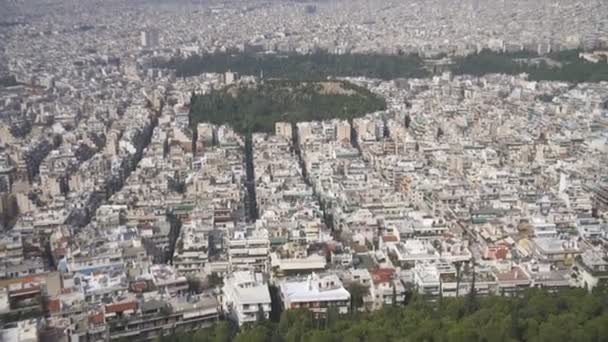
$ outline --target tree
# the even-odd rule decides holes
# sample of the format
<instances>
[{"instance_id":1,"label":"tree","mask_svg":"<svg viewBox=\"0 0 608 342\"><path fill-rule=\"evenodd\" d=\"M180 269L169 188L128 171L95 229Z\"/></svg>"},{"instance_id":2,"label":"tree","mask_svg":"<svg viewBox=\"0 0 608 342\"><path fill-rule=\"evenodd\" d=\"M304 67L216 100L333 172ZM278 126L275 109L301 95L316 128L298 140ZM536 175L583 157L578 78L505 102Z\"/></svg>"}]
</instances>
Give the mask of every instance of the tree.
<instances>
[{"instance_id":1,"label":"tree","mask_svg":"<svg viewBox=\"0 0 608 342\"><path fill-rule=\"evenodd\" d=\"M327 310L326 319L326 328L332 328L336 322L338 322L340 318L340 315L338 310L339 309L334 306L330 306Z\"/></svg>"},{"instance_id":2,"label":"tree","mask_svg":"<svg viewBox=\"0 0 608 342\"><path fill-rule=\"evenodd\" d=\"M187 277L188 289L189 293L198 293L202 292L203 285L201 279L197 277Z\"/></svg>"},{"instance_id":3,"label":"tree","mask_svg":"<svg viewBox=\"0 0 608 342\"><path fill-rule=\"evenodd\" d=\"M474 312L477 308L476 286L476 275L475 264L473 261L472 275L472 279L471 284L470 291L467 298L465 303L466 305L466 310L469 314L470 313Z\"/></svg>"},{"instance_id":4,"label":"tree","mask_svg":"<svg viewBox=\"0 0 608 342\"><path fill-rule=\"evenodd\" d=\"M258 304L258 310L256 318L256 321L259 323L263 322L266 319L262 304Z\"/></svg>"},{"instance_id":5,"label":"tree","mask_svg":"<svg viewBox=\"0 0 608 342\"><path fill-rule=\"evenodd\" d=\"M441 310L437 310L437 305L432 301L423 300L420 296L413 298L407 306L387 307L379 311L359 313L355 315L339 316L334 308L329 308L326 324L316 325L312 312L302 309L284 311L278 323L266 320L241 329L236 335L236 328L225 322L219 322L211 328L188 334L167 336L161 341L196 342L261 341L282 342L325 341L509 341L604 341L608 335L608 311L605 306L608 301L608 296L605 292L593 293L578 289L568 289L553 293L535 289L525 291L522 298L496 296L473 298L474 305L470 305L474 290L466 297L443 298Z\"/></svg>"},{"instance_id":6,"label":"tree","mask_svg":"<svg viewBox=\"0 0 608 342\"><path fill-rule=\"evenodd\" d=\"M453 263L456 269L456 283L457 281L456 288L456 295L458 298L459 294L459 289L461 281L461 271L462 263L461 261L457 261Z\"/></svg>"},{"instance_id":7,"label":"tree","mask_svg":"<svg viewBox=\"0 0 608 342\"><path fill-rule=\"evenodd\" d=\"M397 302L397 292L395 283L393 281L392 286L392 306L395 307L396 307L398 303Z\"/></svg>"},{"instance_id":8,"label":"tree","mask_svg":"<svg viewBox=\"0 0 608 342\"><path fill-rule=\"evenodd\" d=\"M521 340L523 339L522 330L520 326L520 302L518 297L513 304L510 317L511 327L510 336L515 339L517 340Z\"/></svg>"},{"instance_id":9,"label":"tree","mask_svg":"<svg viewBox=\"0 0 608 342\"><path fill-rule=\"evenodd\" d=\"M336 334L326 330L315 330L306 335L302 340L306 342L328 342L339 341L342 339L336 339Z\"/></svg>"},{"instance_id":10,"label":"tree","mask_svg":"<svg viewBox=\"0 0 608 342\"><path fill-rule=\"evenodd\" d=\"M429 72L424 69L423 60L417 55L347 54L341 55L331 54L327 52L318 52L306 55L296 54L272 55L260 55L249 53L229 52L189 56L188 58L174 58L167 62L152 63L154 67L175 69L178 77L198 75L205 72L223 73L229 70L246 75L259 75L261 70L267 78L294 80L324 80L330 77L352 77L363 76L371 78L391 79L400 78L417 78L429 76Z\"/></svg>"},{"instance_id":11,"label":"tree","mask_svg":"<svg viewBox=\"0 0 608 342\"><path fill-rule=\"evenodd\" d=\"M213 272L207 276L207 278L208 286L212 288L218 287L223 285L223 278L219 276L216 272Z\"/></svg>"},{"instance_id":12,"label":"tree","mask_svg":"<svg viewBox=\"0 0 608 342\"><path fill-rule=\"evenodd\" d=\"M257 324L252 327L244 329L238 334L234 340L236 342L266 342L270 340L271 336L271 331L265 326L261 324Z\"/></svg>"},{"instance_id":13,"label":"tree","mask_svg":"<svg viewBox=\"0 0 608 342\"><path fill-rule=\"evenodd\" d=\"M436 137L439 140L444 134L443 129L440 127L438 127Z\"/></svg>"},{"instance_id":14,"label":"tree","mask_svg":"<svg viewBox=\"0 0 608 342\"><path fill-rule=\"evenodd\" d=\"M369 292L369 288L360 284L361 283L354 282L349 285L347 289L351 296L351 314L363 307L364 302L364 298Z\"/></svg>"},{"instance_id":15,"label":"tree","mask_svg":"<svg viewBox=\"0 0 608 342\"><path fill-rule=\"evenodd\" d=\"M215 325L212 333L212 337L211 342L230 342L234 335L236 330L234 326L233 326L228 322L224 321L218 323Z\"/></svg>"},{"instance_id":16,"label":"tree","mask_svg":"<svg viewBox=\"0 0 608 342\"><path fill-rule=\"evenodd\" d=\"M287 310L282 312L281 316L278 329L282 336L287 336L288 333L296 327L303 330L307 330L312 328L312 318L308 310L302 309L298 309L296 310Z\"/></svg>"}]
</instances>

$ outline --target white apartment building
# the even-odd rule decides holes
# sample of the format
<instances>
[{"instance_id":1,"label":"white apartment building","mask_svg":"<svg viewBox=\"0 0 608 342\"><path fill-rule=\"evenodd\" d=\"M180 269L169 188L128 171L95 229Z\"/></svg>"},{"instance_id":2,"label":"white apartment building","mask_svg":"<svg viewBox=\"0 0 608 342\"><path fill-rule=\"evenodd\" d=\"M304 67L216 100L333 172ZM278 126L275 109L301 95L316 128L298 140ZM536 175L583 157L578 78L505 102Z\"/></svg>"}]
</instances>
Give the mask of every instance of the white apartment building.
<instances>
[{"instance_id":1,"label":"white apartment building","mask_svg":"<svg viewBox=\"0 0 608 342\"><path fill-rule=\"evenodd\" d=\"M229 318L233 320L240 326L249 323L255 322L262 314L264 319L268 319L271 311L271 299L267 283L265 282L261 273L255 273L252 271L238 271L226 276L224 280L222 303L223 310Z\"/></svg>"},{"instance_id":2,"label":"white apartment building","mask_svg":"<svg viewBox=\"0 0 608 342\"><path fill-rule=\"evenodd\" d=\"M340 279L334 274L322 276L314 273L305 279L286 280L279 284L282 302L285 309L306 308L319 316L326 314L329 307L336 307L341 315L348 313L350 304L350 293L344 288Z\"/></svg>"}]
</instances>

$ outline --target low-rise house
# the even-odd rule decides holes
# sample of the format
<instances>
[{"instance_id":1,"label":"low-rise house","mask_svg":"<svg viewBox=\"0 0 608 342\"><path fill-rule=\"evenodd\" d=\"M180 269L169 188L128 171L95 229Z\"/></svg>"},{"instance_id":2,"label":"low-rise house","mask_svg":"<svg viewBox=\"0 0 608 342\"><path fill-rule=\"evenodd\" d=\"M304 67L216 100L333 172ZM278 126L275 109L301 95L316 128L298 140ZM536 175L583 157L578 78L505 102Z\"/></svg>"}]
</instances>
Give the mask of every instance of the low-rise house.
<instances>
[{"instance_id":1,"label":"low-rise house","mask_svg":"<svg viewBox=\"0 0 608 342\"><path fill-rule=\"evenodd\" d=\"M427 240L408 239L392 245L391 253L396 254L397 259L401 265L413 265L417 262L426 261L434 261L439 259L440 255L431 242Z\"/></svg>"},{"instance_id":2,"label":"low-rise house","mask_svg":"<svg viewBox=\"0 0 608 342\"><path fill-rule=\"evenodd\" d=\"M451 272L449 265L440 265L430 262L420 262L415 265L413 273L413 281L418 293L429 296L439 296L441 291L441 281L440 279L442 271L446 271L446 267Z\"/></svg>"},{"instance_id":3,"label":"low-rise house","mask_svg":"<svg viewBox=\"0 0 608 342\"><path fill-rule=\"evenodd\" d=\"M460 276L458 272L450 273L445 273L441 275L442 281L442 295L447 297L458 296L463 296L469 294L474 289L475 293L479 295L489 295L495 293L497 285L494 277L492 273L485 270L469 270L469 272L460 271Z\"/></svg>"},{"instance_id":4,"label":"low-rise house","mask_svg":"<svg viewBox=\"0 0 608 342\"><path fill-rule=\"evenodd\" d=\"M576 263L577 273L579 276L580 286L586 288L590 291L601 283L605 283L608 282L608 256L604 251L598 250L587 250L576 258Z\"/></svg>"},{"instance_id":5,"label":"low-rise house","mask_svg":"<svg viewBox=\"0 0 608 342\"><path fill-rule=\"evenodd\" d=\"M304 257L294 257L290 258L282 257L277 253L271 253L271 266L274 272L274 275L279 276L299 275L308 274L314 272L322 272L326 267L327 262L324 256L315 254Z\"/></svg>"},{"instance_id":6,"label":"low-rise house","mask_svg":"<svg viewBox=\"0 0 608 342\"><path fill-rule=\"evenodd\" d=\"M533 254L541 260L549 262L572 262L574 258L582 252L580 251L577 240L565 240L554 238L534 238L530 241L532 242L531 247Z\"/></svg>"},{"instance_id":7,"label":"low-rise house","mask_svg":"<svg viewBox=\"0 0 608 342\"><path fill-rule=\"evenodd\" d=\"M400 280L396 277L396 273L394 269L380 268L369 272L372 279L372 283L370 289L370 294L373 300L373 310L381 309L385 305L394 305L403 304L406 299L406 290Z\"/></svg>"},{"instance_id":8,"label":"low-rise house","mask_svg":"<svg viewBox=\"0 0 608 342\"><path fill-rule=\"evenodd\" d=\"M143 300L138 303L119 304L118 308L128 310L121 312L119 318L106 319L111 339L130 338L137 338L137 340L154 340L161 336L171 335L180 332L196 331L210 326L219 319L219 306L217 301L214 297L207 295L178 297L166 299L155 299ZM116 307L110 307L110 310L116 312ZM106 317L109 309L106 305Z\"/></svg>"},{"instance_id":9,"label":"low-rise house","mask_svg":"<svg viewBox=\"0 0 608 342\"><path fill-rule=\"evenodd\" d=\"M0 329L0 341L21 342L37 342L38 340L37 330L36 323L37 323L35 319L31 319L29 320L25 320L10 324L6 326L2 329Z\"/></svg>"},{"instance_id":10,"label":"low-rise house","mask_svg":"<svg viewBox=\"0 0 608 342\"><path fill-rule=\"evenodd\" d=\"M596 239L600 238L605 235L608 231L608 227L604 224L602 224L600 220L596 218L590 217L578 217L575 224L579 235L586 239Z\"/></svg>"},{"instance_id":11,"label":"low-rise house","mask_svg":"<svg viewBox=\"0 0 608 342\"><path fill-rule=\"evenodd\" d=\"M188 291L189 288L187 278L178 274L174 268L168 265L157 264L150 267L150 275L152 276L152 280L159 292L174 296L182 294Z\"/></svg>"},{"instance_id":12,"label":"low-rise house","mask_svg":"<svg viewBox=\"0 0 608 342\"><path fill-rule=\"evenodd\" d=\"M522 268L518 266L513 266L510 270L502 271L496 271L493 273L497 284L497 290L498 294L503 295L516 295L522 292L531 286L531 277Z\"/></svg>"}]
</instances>

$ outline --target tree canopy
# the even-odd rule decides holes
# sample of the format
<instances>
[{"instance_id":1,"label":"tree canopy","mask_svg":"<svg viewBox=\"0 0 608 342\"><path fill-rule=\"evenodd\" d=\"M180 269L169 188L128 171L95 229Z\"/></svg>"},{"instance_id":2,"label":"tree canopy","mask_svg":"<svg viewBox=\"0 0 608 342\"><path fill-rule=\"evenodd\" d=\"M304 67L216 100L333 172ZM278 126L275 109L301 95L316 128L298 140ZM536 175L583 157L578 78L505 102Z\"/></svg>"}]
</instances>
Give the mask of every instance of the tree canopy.
<instances>
[{"instance_id":1,"label":"tree canopy","mask_svg":"<svg viewBox=\"0 0 608 342\"><path fill-rule=\"evenodd\" d=\"M432 75L425 67L425 60L416 54L402 55L372 54L330 54L326 52L319 52L305 55L299 54L258 54L239 52L226 52L191 56L187 58L174 58L166 62L154 64L159 67L175 69L178 76L192 76L207 72L223 73L230 70L241 74L256 75L263 73L265 77L295 80L323 80L329 77L356 77L361 76L386 80L400 78L422 78ZM504 52L485 50L462 57L454 58L451 70L456 74L468 74L479 76L494 73L515 75L527 72L531 80L542 81L591 82L608 81L608 62L593 63L579 57L580 49L555 52L542 56L530 51Z\"/></svg>"},{"instance_id":2,"label":"tree canopy","mask_svg":"<svg viewBox=\"0 0 608 342\"><path fill-rule=\"evenodd\" d=\"M447 298L436 301L429 301L416 296L407 306L389 306L382 310L370 313L359 313L333 318L314 319L312 313L303 309L284 311L279 322L264 321L242 329L238 333L235 327L229 334L231 341L321 342L362 341L523 341L553 342L558 341L608 341L608 292L602 289L590 294L580 288L551 293L544 290L533 289L516 298L495 296L475 299L475 305L470 305L471 297ZM226 329L227 323L220 323L206 333L191 334L186 337L174 336L171 341L202 342L226 341L226 333L218 334L216 330Z\"/></svg>"},{"instance_id":3,"label":"tree canopy","mask_svg":"<svg viewBox=\"0 0 608 342\"><path fill-rule=\"evenodd\" d=\"M298 80L321 80L330 77L354 77L363 76L371 78L390 79L402 77L414 78L428 76L428 72L423 67L423 60L417 55L350 54L330 54L326 52L319 52L306 55L298 54L276 55L272 54L264 55L245 53L226 53L195 55L185 58L175 58L166 63L162 63L157 66L175 69L178 77L197 75L206 72L213 72L222 73L230 70L241 74L252 75L258 75L263 72L265 77Z\"/></svg>"},{"instance_id":4,"label":"tree canopy","mask_svg":"<svg viewBox=\"0 0 608 342\"><path fill-rule=\"evenodd\" d=\"M307 82L274 80L262 83L264 84L235 86L203 95L194 95L191 101L190 116L190 124L194 127L200 122L210 122L216 124L230 124L235 130L245 134L249 132L272 132L274 128L274 123L279 121L296 122L301 121L322 120L335 118L348 119L364 115L370 112L386 109L386 105L383 99L363 88L347 82ZM330 93L326 90L328 85L333 89Z\"/></svg>"},{"instance_id":5,"label":"tree canopy","mask_svg":"<svg viewBox=\"0 0 608 342\"><path fill-rule=\"evenodd\" d=\"M519 53L498 53L487 50L483 50L479 53L456 59L452 69L455 74L468 74L479 76L491 73L498 73L514 75L524 73L528 74L531 81L560 81L576 83L608 81L608 63L604 62L594 63L578 57L581 50L567 50L550 54L544 58L530 54L524 56Z\"/></svg>"}]
</instances>

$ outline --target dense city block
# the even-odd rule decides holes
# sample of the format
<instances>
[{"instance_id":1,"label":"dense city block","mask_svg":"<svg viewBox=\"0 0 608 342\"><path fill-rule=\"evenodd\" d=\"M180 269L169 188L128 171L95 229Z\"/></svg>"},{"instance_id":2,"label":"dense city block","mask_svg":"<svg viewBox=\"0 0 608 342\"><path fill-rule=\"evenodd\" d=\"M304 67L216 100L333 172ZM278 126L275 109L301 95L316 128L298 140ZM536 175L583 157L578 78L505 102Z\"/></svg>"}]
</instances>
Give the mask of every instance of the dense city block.
<instances>
[{"instance_id":1,"label":"dense city block","mask_svg":"<svg viewBox=\"0 0 608 342\"><path fill-rule=\"evenodd\" d=\"M80 0L2 1L0 13L0 342L211 341L605 341L608 335L608 2L601 0L573 1L561 0L339 0L317 1L242 0Z\"/></svg>"}]
</instances>

